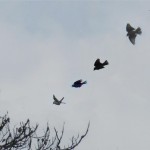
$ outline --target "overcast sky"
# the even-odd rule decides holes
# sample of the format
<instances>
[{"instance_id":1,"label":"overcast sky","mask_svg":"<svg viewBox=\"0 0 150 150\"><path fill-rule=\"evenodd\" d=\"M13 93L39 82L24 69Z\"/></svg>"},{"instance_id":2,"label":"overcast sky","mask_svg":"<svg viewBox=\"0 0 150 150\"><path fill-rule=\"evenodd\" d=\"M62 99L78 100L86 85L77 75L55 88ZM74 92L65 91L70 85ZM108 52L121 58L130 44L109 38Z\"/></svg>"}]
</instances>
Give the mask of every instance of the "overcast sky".
<instances>
[{"instance_id":1,"label":"overcast sky","mask_svg":"<svg viewBox=\"0 0 150 150\"><path fill-rule=\"evenodd\" d=\"M67 146L70 141L71 136L84 133L89 121L91 122L89 133L77 148L79 150L150 150L150 51L150 2L146 1L106 1L69 1L35 1L16 1L8 1L0 0L0 103L0 114L3 115L8 111L13 124L19 124L20 121L24 121L29 118L32 124L39 123L42 132L48 121L51 128L56 127L60 132L65 121L65 134L64 142ZM138 35L136 39L136 44L132 45L126 35L126 23L130 23L134 28L141 27L142 31L142 35ZM102 61L108 60L109 64L104 70L93 71L93 64L98 57ZM87 80L87 84L78 89L71 87L72 83L79 79ZM52 104L53 102L52 95L54 94L59 98L64 98L65 105L56 106Z\"/></svg>"}]
</instances>

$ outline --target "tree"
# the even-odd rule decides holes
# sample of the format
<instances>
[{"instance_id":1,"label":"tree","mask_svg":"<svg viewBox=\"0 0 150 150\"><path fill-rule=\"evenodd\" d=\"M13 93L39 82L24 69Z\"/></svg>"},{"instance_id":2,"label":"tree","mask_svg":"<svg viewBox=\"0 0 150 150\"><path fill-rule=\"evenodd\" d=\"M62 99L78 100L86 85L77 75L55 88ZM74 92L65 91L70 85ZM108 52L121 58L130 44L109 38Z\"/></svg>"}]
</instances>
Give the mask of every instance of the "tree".
<instances>
[{"instance_id":1,"label":"tree","mask_svg":"<svg viewBox=\"0 0 150 150\"><path fill-rule=\"evenodd\" d=\"M29 118L26 122L21 122L19 126L20 127L14 127L11 131L10 124L10 118L8 117L8 113L1 117L0 118L0 150L20 150L24 149L29 150L35 149L33 150L72 150L78 146L83 139L87 134L89 129L90 123L89 121L86 131L83 135L79 136L79 135L76 137L72 136L70 144L67 146L63 146L62 148L61 144L64 133L64 124L61 132L59 136L58 130L54 127L54 133L55 133L53 137L51 137L51 134L50 129L48 124L45 131L43 135L42 136L38 136L37 134L38 124L35 125L35 127L31 127Z\"/></svg>"}]
</instances>

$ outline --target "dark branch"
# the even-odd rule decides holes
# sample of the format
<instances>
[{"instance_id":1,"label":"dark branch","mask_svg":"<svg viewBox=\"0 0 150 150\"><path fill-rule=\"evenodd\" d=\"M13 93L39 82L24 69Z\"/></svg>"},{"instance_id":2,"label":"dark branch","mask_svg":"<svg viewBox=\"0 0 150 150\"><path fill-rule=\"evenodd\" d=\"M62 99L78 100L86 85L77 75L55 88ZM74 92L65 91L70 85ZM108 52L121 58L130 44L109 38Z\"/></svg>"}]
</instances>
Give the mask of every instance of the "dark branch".
<instances>
[{"instance_id":1,"label":"dark branch","mask_svg":"<svg viewBox=\"0 0 150 150\"><path fill-rule=\"evenodd\" d=\"M89 130L90 125L90 121L88 124L88 126L84 135L82 135L79 139L79 134L76 139L75 137L74 139L74 135L72 138L72 144L66 148L60 150L71 150L78 146L83 139L87 134Z\"/></svg>"},{"instance_id":2,"label":"dark branch","mask_svg":"<svg viewBox=\"0 0 150 150\"><path fill-rule=\"evenodd\" d=\"M29 118L25 123L23 122L21 122L18 127L14 127L12 131L10 129L10 120L8 116L8 114L4 115L6 116L0 117L0 150L19 150L23 149L32 150L33 146L33 143L36 144L34 149L39 150L71 150L78 146L83 139L87 134L89 129L90 123L89 121L88 126L85 133L81 136L78 135L77 137L72 136L71 140L71 144L68 147L62 148L60 146L63 139L64 133L64 124L60 135L59 136L58 131L54 126L54 130L55 134L54 137L51 137L51 134L48 123L43 135L41 136L39 136L36 134L38 126L37 124L35 127L31 127Z\"/></svg>"}]
</instances>

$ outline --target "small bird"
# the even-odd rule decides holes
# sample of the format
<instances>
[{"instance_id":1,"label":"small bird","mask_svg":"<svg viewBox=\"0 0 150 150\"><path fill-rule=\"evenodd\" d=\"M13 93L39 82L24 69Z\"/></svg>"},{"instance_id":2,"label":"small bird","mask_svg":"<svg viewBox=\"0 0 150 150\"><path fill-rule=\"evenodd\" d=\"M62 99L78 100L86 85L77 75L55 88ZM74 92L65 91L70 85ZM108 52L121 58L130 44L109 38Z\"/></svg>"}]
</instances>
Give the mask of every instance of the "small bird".
<instances>
[{"instance_id":1,"label":"small bird","mask_svg":"<svg viewBox=\"0 0 150 150\"><path fill-rule=\"evenodd\" d=\"M129 39L134 46L135 42L135 39L137 35L138 33L139 35L142 34L141 28L139 26L137 29L133 28L129 23L126 25L126 31L128 32L127 35L129 38Z\"/></svg>"},{"instance_id":2,"label":"small bird","mask_svg":"<svg viewBox=\"0 0 150 150\"><path fill-rule=\"evenodd\" d=\"M73 87L78 88L82 86L82 85L87 83L87 81L82 82L82 79L75 81L72 86Z\"/></svg>"},{"instance_id":3,"label":"small bird","mask_svg":"<svg viewBox=\"0 0 150 150\"><path fill-rule=\"evenodd\" d=\"M102 63L101 64L100 59L97 59L94 64L95 68L94 66L94 70L97 70L105 68L104 66L109 64L107 60L106 60Z\"/></svg>"},{"instance_id":4,"label":"small bird","mask_svg":"<svg viewBox=\"0 0 150 150\"><path fill-rule=\"evenodd\" d=\"M64 98L64 97L60 100L58 100L55 96L54 94L53 97L54 101L53 104L60 105L61 103L64 104L66 103L62 102Z\"/></svg>"}]
</instances>

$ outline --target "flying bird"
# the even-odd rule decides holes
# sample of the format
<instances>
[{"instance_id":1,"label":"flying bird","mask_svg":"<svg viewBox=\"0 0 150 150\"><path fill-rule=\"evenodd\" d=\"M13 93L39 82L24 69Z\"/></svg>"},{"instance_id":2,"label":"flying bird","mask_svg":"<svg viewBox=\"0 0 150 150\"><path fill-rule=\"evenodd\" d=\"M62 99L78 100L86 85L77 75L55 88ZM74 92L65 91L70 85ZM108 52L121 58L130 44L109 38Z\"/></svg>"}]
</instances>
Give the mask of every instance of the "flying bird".
<instances>
[{"instance_id":1,"label":"flying bird","mask_svg":"<svg viewBox=\"0 0 150 150\"><path fill-rule=\"evenodd\" d=\"M54 98L53 104L59 105L61 104L65 104L66 103L62 102L64 98L64 97L60 100L58 100L55 96L54 94L53 96L53 100Z\"/></svg>"},{"instance_id":2,"label":"flying bird","mask_svg":"<svg viewBox=\"0 0 150 150\"><path fill-rule=\"evenodd\" d=\"M126 27L126 31L128 32L127 35L129 38L129 39L134 46L135 42L135 39L138 33L139 35L142 34L141 28L139 27L136 29L134 28L128 23Z\"/></svg>"},{"instance_id":3,"label":"flying bird","mask_svg":"<svg viewBox=\"0 0 150 150\"><path fill-rule=\"evenodd\" d=\"M82 85L87 83L87 81L82 82L82 79L75 81L72 86L73 87L78 88L82 86Z\"/></svg>"},{"instance_id":4,"label":"flying bird","mask_svg":"<svg viewBox=\"0 0 150 150\"><path fill-rule=\"evenodd\" d=\"M100 59L97 59L94 64L95 68L94 66L94 70L97 70L105 68L104 66L109 64L107 60L106 60L102 63L101 64Z\"/></svg>"}]
</instances>

